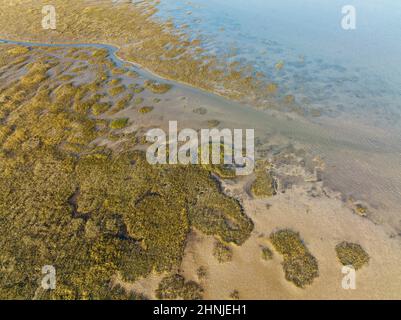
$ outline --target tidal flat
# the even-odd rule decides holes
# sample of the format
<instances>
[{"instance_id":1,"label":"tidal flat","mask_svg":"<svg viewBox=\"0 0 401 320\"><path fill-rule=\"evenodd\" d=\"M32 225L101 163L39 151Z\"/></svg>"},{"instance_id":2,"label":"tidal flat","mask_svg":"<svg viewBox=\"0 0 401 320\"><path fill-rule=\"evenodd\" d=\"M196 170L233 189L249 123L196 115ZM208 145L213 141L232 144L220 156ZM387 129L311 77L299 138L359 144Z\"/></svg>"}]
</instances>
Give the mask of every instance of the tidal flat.
<instances>
[{"instance_id":1,"label":"tidal flat","mask_svg":"<svg viewBox=\"0 0 401 320\"><path fill-rule=\"evenodd\" d=\"M17 19L21 9L36 4L30 1L16 1L13 10L1 11L4 37L41 43L0 44L0 198L1 258L0 297L7 299L173 299L372 298L400 298L401 284L393 279L399 273L400 249L396 209L397 200L385 192L387 177L393 177L395 187L399 183L392 166L385 166L396 154L387 133L379 133L376 141L366 141L361 127L343 125L343 130L307 120L297 114L253 109L243 105L238 90L245 79L237 75L225 79L210 69L188 82L183 77L199 67L198 62L188 62L193 55L182 50L170 53L173 61L160 58L164 41L135 42L129 35L134 29L141 37L166 29L150 19L153 6L127 10L126 4L111 6L108 1L88 1L87 15L77 15L83 3L76 1L60 2L61 14L77 22L45 37L29 26L39 14L34 8L22 20L30 31L21 35L7 19ZM224 168L212 166L148 165L143 152L147 145L143 138L147 129L156 127L167 129L169 120L177 120L180 126L198 129L212 125L221 128L256 128L257 169L253 175L241 178L224 175ZM45 291L40 288L41 268L50 261L58 269L57 290ZM342 268L345 262L356 265L359 290L348 291L341 288ZM128 66L117 62L111 49L95 46L111 39L120 49L117 54L126 59ZM363 170L373 175L372 168L381 168L374 181L382 191L368 190ZM136 17L135 22L119 25L104 16L111 7L119 19ZM348 195L350 172L361 170L350 175L363 187ZM223 87L218 93L235 101L200 90L214 91L213 84ZM130 64L130 60L146 67L161 77ZM71 45L49 46L48 42L75 42ZM162 36L176 40L176 30L172 30ZM99 30L110 30L108 37L100 35ZM186 70L176 68L181 61Z\"/></svg>"}]
</instances>

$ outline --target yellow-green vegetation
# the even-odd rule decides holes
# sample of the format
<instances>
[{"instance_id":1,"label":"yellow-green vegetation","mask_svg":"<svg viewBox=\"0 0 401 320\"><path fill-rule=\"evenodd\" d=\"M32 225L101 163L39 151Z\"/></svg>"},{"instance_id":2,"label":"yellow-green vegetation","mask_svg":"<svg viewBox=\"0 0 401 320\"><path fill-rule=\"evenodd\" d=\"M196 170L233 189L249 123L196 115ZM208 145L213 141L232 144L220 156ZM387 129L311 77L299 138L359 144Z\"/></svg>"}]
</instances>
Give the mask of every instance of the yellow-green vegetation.
<instances>
[{"instance_id":1,"label":"yellow-green vegetation","mask_svg":"<svg viewBox=\"0 0 401 320\"><path fill-rule=\"evenodd\" d=\"M359 204L356 204L355 208L355 212L359 215L363 217L366 217L368 212L368 211L367 207L363 205L358 203Z\"/></svg>"},{"instance_id":2,"label":"yellow-green vegetation","mask_svg":"<svg viewBox=\"0 0 401 320\"><path fill-rule=\"evenodd\" d=\"M126 290L125 288L118 284L114 285L110 285L109 293L108 291L106 295L105 295L103 299L106 300L147 300L147 299L143 294L139 294L134 291L130 290Z\"/></svg>"},{"instance_id":3,"label":"yellow-green vegetation","mask_svg":"<svg viewBox=\"0 0 401 320\"><path fill-rule=\"evenodd\" d=\"M270 165L265 162L257 162L255 169L255 174L256 178L251 187L252 194L258 197L270 197L276 194L277 190L277 184L271 173Z\"/></svg>"},{"instance_id":4,"label":"yellow-green vegetation","mask_svg":"<svg viewBox=\"0 0 401 320\"><path fill-rule=\"evenodd\" d=\"M139 113L145 114L150 112L155 108L150 106L149 106L146 106L142 107L139 109L138 110Z\"/></svg>"},{"instance_id":5,"label":"yellow-green vegetation","mask_svg":"<svg viewBox=\"0 0 401 320\"><path fill-rule=\"evenodd\" d=\"M220 125L220 121L214 119L212 120L208 120L208 127L210 128L214 128L219 126Z\"/></svg>"},{"instance_id":6,"label":"yellow-green vegetation","mask_svg":"<svg viewBox=\"0 0 401 320\"><path fill-rule=\"evenodd\" d=\"M207 276L207 268L204 266L200 266L197 270L197 276L199 280L202 280L206 278Z\"/></svg>"},{"instance_id":7,"label":"yellow-green vegetation","mask_svg":"<svg viewBox=\"0 0 401 320\"><path fill-rule=\"evenodd\" d=\"M200 166L170 165L149 165L143 152L126 148L110 149L98 146L95 141L107 139L111 131L108 120L98 119L87 112L93 104L90 100L82 100L88 90L66 83L54 83L49 76L61 62L55 58L49 64L43 49L31 48L29 53L35 62L23 67L26 72L18 72L15 62L21 57L6 52L14 46L0 45L0 70L3 74L0 85L0 299L117 299L140 298L112 285L115 275L121 276L123 281L134 281L151 273L172 272L180 265L187 237L192 227L228 242L242 244L249 236L253 228L252 222L243 212L238 202L222 193L219 184L212 176L210 171ZM43 265L53 265L58 273L56 290L44 291L40 286ZM199 299L201 290L193 283L184 282L178 296ZM95 64L106 65L102 59L89 55ZM38 72L40 81L30 81Z\"/></svg>"},{"instance_id":8,"label":"yellow-green vegetation","mask_svg":"<svg viewBox=\"0 0 401 320\"><path fill-rule=\"evenodd\" d=\"M92 110L93 115L95 115L97 116L107 111L110 107L111 106L107 103L95 103L97 104L93 105Z\"/></svg>"},{"instance_id":9,"label":"yellow-green vegetation","mask_svg":"<svg viewBox=\"0 0 401 320\"><path fill-rule=\"evenodd\" d=\"M216 241L214 245L213 252L214 257L221 263L223 263L228 262L232 260L232 252L231 248L220 241Z\"/></svg>"},{"instance_id":10,"label":"yellow-green vegetation","mask_svg":"<svg viewBox=\"0 0 401 320\"><path fill-rule=\"evenodd\" d=\"M8 50L8 54L15 56L22 55L23 55L29 52L29 48L22 46L16 46Z\"/></svg>"},{"instance_id":11,"label":"yellow-green vegetation","mask_svg":"<svg viewBox=\"0 0 401 320\"><path fill-rule=\"evenodd\" d=\"M153 92L154 93L159 94L163 94L167 92L171 89L172 86L169 84L164 83L160 83L153 81L148 80L144 82L145 88L146 88Z\"/></svg>"},{"instance_id":12,"label":"yellow-green vegetation","mask_svg":"<svg viewBox=\"0 0 401 320\"><path fill-rule=\"evenodd\" d=\"M268 247L264 246L261 249L261 255L263 260L271 260L273 257L273 253Z\"/></svg>"},{"instance_id":13,"label":"yellow-green vegetation","mask_svg":"<svg viewBox=\"0 0 401 320\"><path fill-rule=\"evenodd\" d=\"M339 261L345 266L352 265L356 271L361 268L369 262L369 256L363 248L358 244L344 241L337 245L335 248Z\"/></svg>"},{"instance_id":14,"label":"yellow-green vegetation","mask_svg":"<svg viewBox=\"0 0 401 320\"><path fill-rule=\"evenodd\" d=\"M129 103L132 99L133 95L131 94L127 94L126 96L118 101L117 102L115 106L109 111L109 114L114 114L126 108L129 104Z\"/></svg>"},{"instance_id":15,"label":"yellow-green vegetation","mask_svg":"<svg viewBox=\"0 0 401 320\"><path fill-rule=\"evenodd\" d=\"M110 122L110 128L113 129L121 129L126 127L128 123L129 118L117 118L119 119L115 119Z\"/></svg>"},{"instance_id":16,"label":"yellow-green vegetation","mask_svg":"<svg viewBox=\"0 0 401 320\"><path fill-rule=\"evenodd\" d=\"M112 69L111 72L114 75L121 75L127 72L125 71L127 70L125 70L121 68L116 67Z\"/></svg>"},{"instance_id":17,"label":"yellow-green vegetation","mask_svg":"<svg viewBox=\"0 0 401 320\"><path fill-rule=\"evenodd\" d=\"M275 69L279 71L282 69L283 69L284 65L284 61L280 61L275 64Z\"/></svg>"},{"instance_id":18,"label":"yellow-green vegetation","mask_svg":"<svg viewBox=\"0 0 401 320\"><path fill-rule=\"evenodd\" d=\"M136 94L143 92L144 90L145 89L138 84L130 84L129 87L131 89L133 89L134 93L138 93Z\"/></svg>"},{"instance_id":19,"label":"yellow-green vegetation","mask_svg":"<svg viewBox=\"0 0 401 320\"><path fill-rule=\"evenodd\" d=\"M141 97L136 97L134 100L134 104L137 105L138 105L144 102L144 99Z\"/></svg>"},{"instance_id":20,"label":"yellow-green vegetation","mask_svg":"<svg viewBox=\"0 0 401 320\"><path fill-rule=\"evenodd\" d=\"M208 164L202 164L203 167L217 175L220 178L225 179L236 178L236 173L234 165L224 164L225 150L226 146L228 149L228 153L233 154L233 148L229 145L222 143L218 143L219 153L220 157L219 164L213 164L213 148L214 144L211 142L209 145L209 159ZM199 147L198 155L200 159L202 156L202 147Z\"/></svg>"},{"instance_id":21,"label":"yellow-green vegetation","mask_svg":"<svg viewBox=\"0 0 401 320\"><path fill-rule=\"evenodd\" d=\"M156 296L158 299L169 300L175 300L179 299L190 300L201 300L203 293L203 288L197 283L193 281L185 281L184 277L178 274L173 274L175 275L168 276L162 279L156 292Z\"/></svg>"},{"instance_id":22,"label":"yellow-green vegetation","mask_svg":"<svg viewBox=\"0 0 401 320\"><path fill-rule=\"evenodd\" d=\"M197 114L204 115L207 113L207 109L203 107L199 107L201 108L197 108L192 111Z\"/></svg>"},{"instance_id":23,"label":"yellow-green vegetation","mask_svg":"<svg viewBox=\"0 0 401 320\"><path fill-rule=\"evenodd\" d=\"M266 88L268 94L271 95L275 95L277 93L278 89L278 88L277 84L273 83L269 83Z\"/></svg>"},{"instance_id":24,"label":"yellow-green vegetation","mask_svg":"<svg viewBox=\"0 0 401 320\"><path fill-rule=\"evenodd\" d=\"M67 81L69 81L75 78L73 75L63 75L59 77L58 80L60 80L64 82Z\"/></svg>"},{"instance_id":25,"label":"yellow-green vegetation","mask_svg":"<svg viewBox=\"0 0 401 320\"><path fill-rule=\"evenodd\" d=\"M240 295L238 290L233 290L230 294L230 299L234 300L238 300L240 299Z\"/></svg>"},{"instance_id":26,"label":"yellow-green vegetation","mask_svg":"<svg viewBox=\"0 0 401 320\"><path fill-rule=\"evenodd\" d=\"M283 263L283 267L285 274L285 278L289 281L293 282L296 286L303 288L307 285L311 285L313 281L319 274L318 267L318 263L316 259L309 251L303 242L298 233L288 229L284 229L271 233L270 239L276 251L283 255L284 260Z\"/></svg>"},{"instance_id":27,"label":"yellow-green vegetation","mask_svg":"<svg viewBox=\"0 0 401 320\"><path fill-rule=\"evenodd\" d=\"M116 96L120 94L126 90L124 89L126 89L124 85L119 85L121 86L112 87L114 88L109 89L109 94L112 96Z\"/></svg>"},{"instance_id":28,"label":"yellow-green vegetation","mask_svg":"<svg viewBox=\"0 0 401 320\"><path fill-rule=\"evenodd\" d=\"M108 84L114 86L120 85L121 83L121 79L119 78L114 78L116 79L111 79Z\"/></svg>"}]
</instances>

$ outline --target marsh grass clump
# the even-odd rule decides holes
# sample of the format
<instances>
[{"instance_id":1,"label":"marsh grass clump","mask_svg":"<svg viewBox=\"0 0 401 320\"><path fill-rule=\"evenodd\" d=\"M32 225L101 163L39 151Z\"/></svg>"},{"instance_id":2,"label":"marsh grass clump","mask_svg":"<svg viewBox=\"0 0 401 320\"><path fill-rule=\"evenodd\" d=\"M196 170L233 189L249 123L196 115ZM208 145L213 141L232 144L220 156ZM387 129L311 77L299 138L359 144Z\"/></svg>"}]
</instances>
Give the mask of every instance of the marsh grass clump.
<instances>
[{"instance_id":1,"label":"marsh grass clump","mask_svg":"<svg viewBox=\"0 0 401 320\"><path fill-rule=\"evenodd\" d=\"M227 150L227 154L233 154L233 148L229 144L225 144L222 142L216 144L210 141L209 146L209 160L208 164L202 164L202 167L217 175L220 179L231 179L236 177L235 165L231 164L225 164L225 150ZM213 164L213 147L218 146L218 150L220 157L219 164ZM202 156L202 147L199 147L198 156L200 159Z\"/></svg>"},{"instance_id":2,"label":"marsh grass clump","mask_svg":"<svg viewBox=\"0 0 401 320\"><path fill-rule=\"evenodd\" d=\"M7 51L7 53L13 56L25 55L26 54L30 51L28 47L22 46L15 46Z\"/></svg>"},{"instance_id":3,"label":"marsh grass clump","mask_svg":"<svg viewBox=\"0 0 401 320\"><path fill-rule=\"evenodd\" d=\"M134 103L135 105L139 105L144 102L144 99L141 97L137 97L134 99Z\"/></svg>"},{"instance_id":4,"label":"marsh grass clump","mask_svg":"<svg viewBox=\"0 0 401 320\"><path fill-rule=\"evenodd\" d=\"M114 97L115 96L119 95L120 94L126 90L125 86L123 85L119 85L121 86L117 86L109 89L109 94Z\"/></svg>"},{"instance_id":5,"label":"marsh grass clump","mask_svg":"<svg viewBox=\"0 0 401 320\"><path fill-rule=\"evenodd\" d=\"M148 80L144 82L145 88L149 89L152 92L158 94L163 94L169 91L172 87L170 84L163 83L159 83L155 81Z\"/></svg>"},{"instance_id":6,"label":"marsh grass clump","mask_svg":"<svg viewBox=\"0 0 401 320\"><path fill-rule=\"evenodd\" d=\"M113 129L121 129L126 127L128 123L129 118L117 118L119 119L115 119L110 122L110 128Z\"/></svg>"},{"instance_id":7,"label":"marsh grass clump","mask_svg":"<svg viewBox=\"0 0 401 320\"><path fill-rule=\"evenodd\" d=\"M17 72L1 78L8 83L6 90L0 90L0 259L0 299L106 299L110 297L125 299L129 295L111 285L115 275L121 276L123 281L134 281L151 273L174 272L181 263L188 235L193 227L209 235L218 237L226 243L242 244L249 237L253 227L252 221L245 215L239 202L223 193L219 183L208 170L199 166L176 165L172 166L150 165L143 151L132 151L132 144L118 143L118 150L100 146L97 141L106 139L112 133L122 140L132 138L131 133L124 134L112 128L120 129L128 124L128 119L105 120L88 113L93 104L100 101L91 87L61 83L51 86L52 78L44 79L40 86L26 86L21 94L20 81L24 74ZM57 268L57 289L44 292L37 288L43 276L41 267L53 263ZM189 298L199 298L201 290L195 282L184 282L178 295ZM47 71L51 66L37 60L25 68L29 71ZM32 48L30 55L43 54L43 50ZM84 93L93 92L90 98Z\"/></svg>"},{"instance_id":8,"label":"marsh grass clump","mask_svg":"<svg viewBox=\"0 0 401 320\"><path fill-rule=\"evenodd\" d=\"M261 249L261 253L262 259L268 261L266 260L271 260L273 257L273 253L268 247L264 246Z\"/></svg>"},{"instance_id":9,"label":"marsh grass clump","mask_svg":"<svg viewBox=\"0 0 401 320\"><path fill-rule=\"evenodd\" d=\"M68 30L68 32L58 32L45 35L34 27L38 18L34 3L27 1L19 1L11 6L4 6L0 13L0 28L11 37L18 37L21 29L26 30L33 41L72 42L72 41L106 43L117 45L125 44L119 51L119 55L125 59L139 64L164 77L176 80L235 99L250 101L250 97L266 98L266 86L251 66L224 61L215 55L207 55L199 39L188 40L188 31L183 29L183 26L177 27L168 22L162 22L151 18L157 11L157 1L144 1L138 6L133 6L127 1L110 2L106 1L89 2L53 0L54 4L63 18L60 22L60 30ZM106 60L105 65L113 69L112 73L117 75L127 73L128 69L124 67L116 67L106 59L107 55L106 50L94 48L92 49L72 48L66 57L87 59L91 62L101 59ZM284 63L279 61L275 67L280 70ZM234 49L231 56L236 54ZM120 27L123 20L124 26ZM17 27L15 21L19 22Z\"/></svg>"},{"instance_id":10,"label":"marsh grass clump","mask_svg":"<svg viewBox=\"0 0 401 320\"><path fill-rule=\"evenodd\" d=\"M201 280L205 279L207 276L207 268L204 266L200 266L197 270L196 272L197 274L198 279Z\"/></svg>"},{"instance_id":11,"label":"marsh grass clump","mask_svg":"<svg viewBox=\"0 0 401 320\"><path fill-rule=\"evenodd\" d=\"M216 241L214 245L213 252L214 257L221 263L223 263L228 262L232 260L232 251L230 247L219 241Z\"/></svg>"},{"instance_id":12,"label":"marsh grass clump","mask_svg":"<svg viewBox=\"0 0 401 320\"><path fill-rule=\"evenodd\" d=\"M121 75L127 72L125 71L127 70L125 70L121 68L116 67L112 69L111 72L114 75Z\"/></svg>"},{"instance_id":13,"label":"marsh grass clump","mask_svg":"<svg viewBox=\"0 0 401 320\"><path fill-rule=\"evenodd\" d=\"M283 98L283 102L288 105L294 104L295 102L295 96L293 95L285 95Z\"/></svg>"},{"instance_id":14,"label":"marsh grass clump","mask_svg":"<svg viewBox=\"0 0 401 320\"><path fill-rule=\"evenodd\" d=\"M214 119L212 120L208 120L208 127L210 128L214 128L219 126L220 125L220 121Z\"/></svg>"},{"instance_id":15,"label":"marsh grass clump","mask_svg":"<svg viewBox=\"0 0 401 320\"><path fill-rule=\"evenodd\" d=\"M278 85L274 83L269 83L266 88L266 90L269 96L270 95L275 95L277 93L278 89Z\"/></svg>"},{"instance_id":16,"label":"marsh grass clump","mask_svg":"<svg viewBox=\"0 0 401 320\"><path fill-rule=\"evenodd\" d=\"M122 80L119 78L113 78L115 79L112 79L107 83L112 86L117 86L121 84Z\"/></svg>"},{"instance_id":17,"label":"marsh grass clump","mask_svg":"<svg viewBox=\"0 0 401 320\"><path fill-rule=\"evenodd\" d=\"M123 287L119 284L114 284L116 285L110 285L110 290L104 298L104 300L147 300L147 299L143 294L139 294L132 290L128 290Z\"/></svg>"},{"instance_id":18,"label":"marsh grass clump","mask_svg":"<svg viewBox=\"0 0 401 320\"><path fill-rule=\"evenodd\" d=\"M134 93L138 94L143 92L145 89L142 87L137 87L134 89Z\"/></svg>"},{"instance_id":19,"label":"marsh grass clump","mask_svg":"<svg viewBox=\"0 0 401 320\"><path fill-rule=\"evenodd\" d=\"M207 109L203 107L201 107L194 109L193 112L200 115L205 115L207 113Z\"/></svg>"},{"instance_id":20,"label":"marsh grass clump","mask_svg":"<svg viewBox=\"0 0 401 320\"><path fill-rule=\"evenodd\" d=\"M233 290L230 294L230 296L229 294L230 299L234 300L238 300L240 299L240 295L238 290Z\"/></svg>"},{"instance_id":21,"label":"marsh grass clump","mask_svg":"<svg viewBox=\"0 0 401 320\"><path fill-rule=\"evenodd\" d=\"M335 248L339 261L345 266L349 265L353 266L356 271L361 268L369 262L369 256L366 252L361 245L344 241L337 245Z\"/></svg>"},{"instance_id":22,"label":"marsh grass clump","mask_svg":"<svg viewBox=\"0 0 401 320\"><path fill-rule=\"evenodd\" d=\"M276 251L283 255L284 260L283 263L283 267L285 274L285 278L289 281L293 282L297 287L303 288L307 285L311 285L313 281L319 274L318 267L318 263L316 259L309 251L303 242L298 233L288 229L282 229L271 234L270 239Z\"/></svg>"},{"instance_id":23,"label":"marsh grass clump","mask_svg":"<svg viewBox=\"0 0 401 320\"><path fill-rule=\"evenodd\" d=\"M275 64L275 69L278 71L282 70L284 66L284 61L280 61Z\"/></svg>"},{"instance_id":24,"label":"marsh grass clump","mask_svg":"<svg viewBox=\"0 0 401 320\"><path fill-rule=\"evenodd\" d=\"M165 299L172 300L180 299L189 300L201 300L203 295L203 288L197 283L193 281L186 281L184 277L178 274L174 274L174 275L166 277L162 279L156 292L156 297L161 300Z\"/></svg>"},{"instance_id":25,"label":"marsh grass clump","mask_svg":"<svg viewBox=\"0 0 401 320\"><path fill-rule=\"evenodd\" d=\"M362 217L366 217L368 215L368 211L367 207L362 204L358 203L357 203L354 210L358 215Z\"/></svg>"},{"instance_id":26,"label":"marsh grass clump","mask_svg":"<svg viewBox=\"0 0 401 320\"><path fill-rule=\"evenodd\" d=\"M154 107L149 106L145 106L143 107L142 107L137 111L142 114L151 113L149 112L153 111Z\"/></svg>"},{"instance_id":27,"label":"marsh grass clump","mask_svg":"<svg viewBox=\"0 0 401 320\"><path fill-rule=\"evenodd\" d=\"M128 106L129 103L132 99L133 95L131 94L127 94L126 96L118 101L117 102L116 104L109 112L110 115L115 114L124 109Z\"/></svg>"},{"instance_id":28,"label":"marsh grass clump","mask_svg":"<svg viewBox=\"0 0 401 320\"><path fill-rule=\"evenodd\" d=\"M256 178L254 182L252 183L251 188L252 193L257 197L269 197L274 196L277 192L277 183L273 177L268 165L261 163L263 164L258 163L255 169L255 174Z\"/></svg>"}]
</instances>

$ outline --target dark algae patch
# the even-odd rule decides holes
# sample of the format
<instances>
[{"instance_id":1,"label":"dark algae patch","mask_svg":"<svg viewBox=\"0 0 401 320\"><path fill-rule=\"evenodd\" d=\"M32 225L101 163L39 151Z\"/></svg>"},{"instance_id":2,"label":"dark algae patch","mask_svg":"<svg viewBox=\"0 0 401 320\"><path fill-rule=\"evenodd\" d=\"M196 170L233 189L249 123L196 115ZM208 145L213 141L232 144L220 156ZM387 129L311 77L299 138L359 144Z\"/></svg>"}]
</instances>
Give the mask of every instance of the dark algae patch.
<instances>
[{"instance_id":1,"label":"dark algae patch","mask_svg":"<svg viewBox=\"0 0 401 320\"><path fill-rule=\"evenodd\" d=\"M352 265L356 271L361 268L369 262L369 256L366 252L361 245L344 241L337 245L335 248L339 261L345 266Z\"/></svg>"},{"instance_id":2,"label":"dark algae patch","mask_svg":"<svg viewBox=\"0 0 401 320\"><path fill-rule=\"evenodd\" d=\"M289 281L293 282L297 287L303 288L308 285L312 284L314 279L319 276L318 263L316 259L309 251L300 237L299 233L293 231L289 229L284 229L271 233L270 239L275 249L278 253L282 254L284 259L283 264L283 269L285 273L285 278Z\"/></svg>"}]
</instances>

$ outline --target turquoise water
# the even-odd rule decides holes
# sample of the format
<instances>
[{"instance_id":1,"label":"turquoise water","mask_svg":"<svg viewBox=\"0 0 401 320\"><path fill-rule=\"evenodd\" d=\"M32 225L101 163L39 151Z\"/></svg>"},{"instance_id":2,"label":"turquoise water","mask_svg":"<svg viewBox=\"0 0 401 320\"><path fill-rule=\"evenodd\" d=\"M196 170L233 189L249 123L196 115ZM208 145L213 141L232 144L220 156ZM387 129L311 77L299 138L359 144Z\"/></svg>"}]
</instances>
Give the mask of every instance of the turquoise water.
<instances>
[{"instance_id":1,"label":"turquoise water","mask_svg":"<svg viewBox=\"0 0 401 320\"><path fill-rule=\"evenodd\" d=\"M337 116L345 113L359 119L368 120L382 126L391 125L397 126L400 122L401 106L401 2L396 0L342 0L206 0L161 0L158 16L162 19L172 18L177 26L188 24L190 37L202 39L204 47L210 52L230 60L235 60L245 64L251 64L256 70L264 73L268 81L273 81L279 84L281 94L294 94L297 102L306 107L320 108L326 115ZM353 5L356 10L356 29L346 31L340 26L343 15L341 10L344 5ZM278 71L274 66L280 61L284 62L284 68Z\"/></svg>"}]
</instances>

